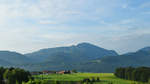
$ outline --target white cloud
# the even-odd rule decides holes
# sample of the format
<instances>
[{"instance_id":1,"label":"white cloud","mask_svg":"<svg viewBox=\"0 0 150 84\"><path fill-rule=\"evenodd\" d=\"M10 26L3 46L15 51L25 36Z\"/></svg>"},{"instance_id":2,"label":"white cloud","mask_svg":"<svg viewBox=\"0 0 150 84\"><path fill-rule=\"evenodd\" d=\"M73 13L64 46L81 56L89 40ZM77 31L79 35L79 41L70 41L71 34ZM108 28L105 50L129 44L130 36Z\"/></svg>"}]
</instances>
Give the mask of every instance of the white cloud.
<instances>
[{"instance_id":1,"label":"white cloud","mask_svg":"<svg viewBox=\"0 0 150 84\"><path fill-rule=\"evenodd\" d=\"M38 1L34 3L30 3L32 2L28 0L27 1L21 0L15 0L11 3L5 3L1 5L5 5L1 8L4 10L0 11L5 15L4 17L9 19L12 18L16 19L17 18L26 18L38 20L39 19L47 18L54 19L60 21L68 21L76 19L82 19L91 18L91 19L96 16L99 15L103 16L107 16L115 6L111 4L105 5L103 3L107 2L105 0L101 0L101 3L97 4L94 0L95 3L94 3L89 0L88 1L84 0L79 0L75 1L71 0L38 0ZM92 5L98 5L101 7L95 7ZM97 0L95 1L99 2ZM10 17L5 17L8 16ZM107 6L109 5L109 7Z\"/></svg>"},{"instance_id":2,"label":"white cloud","mask_svg":"<svg viewBox=\"0 0 150 84\"><path fill-rule=\"evenodd\" d=\"M38 23L43 24L59 24L59 23L55 21L46 20L42 20Z\"/></svg>"},{"instance_id":3,"label":"white cloud","mask_svg":"<svg viewBox=\"0 0 150 84\"><path fill-rule=\"evenodd\" d=\"M129 6L127 4L123 4L122 7L123 8L127 8Z\"/></svg>"},{"instance_id":4,"label":"white cloud","mask_svg":"<svg viewBox=\"0 0 150 84\"><path fill-rule=\"evenodd\" d=\"M128 24L136 22L136 20L132 18L133 19L129 18L131 19L126 19L121 21L120 24Z\"/></svg>"}]
</instances>

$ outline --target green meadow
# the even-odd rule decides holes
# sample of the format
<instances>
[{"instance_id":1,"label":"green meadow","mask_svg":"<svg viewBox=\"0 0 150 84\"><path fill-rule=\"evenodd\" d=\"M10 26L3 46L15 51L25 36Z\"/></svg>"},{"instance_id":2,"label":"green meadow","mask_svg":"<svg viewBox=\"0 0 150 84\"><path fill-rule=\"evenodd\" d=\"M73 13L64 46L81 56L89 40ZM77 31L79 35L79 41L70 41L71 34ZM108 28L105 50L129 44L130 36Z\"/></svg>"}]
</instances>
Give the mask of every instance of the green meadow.
<instances>
[{"instance_id":1,"label":"green meadow","mask_svg":"<svg viewBox=\"0 0 150 84\"><path fill-rule=\"evenodd\" d=\"M73 74L58 74L44 75L39 75L33 76L36 78L34 79L40 80L44 80L59 81L81 81L87 78L88 78L90 79L99 77L100 78L100 82L95 82L92 84L145 84L143 83L136 82L134 81L126 80L115 77L113 73L77 73Z\"/></svg>"}]
</instances>

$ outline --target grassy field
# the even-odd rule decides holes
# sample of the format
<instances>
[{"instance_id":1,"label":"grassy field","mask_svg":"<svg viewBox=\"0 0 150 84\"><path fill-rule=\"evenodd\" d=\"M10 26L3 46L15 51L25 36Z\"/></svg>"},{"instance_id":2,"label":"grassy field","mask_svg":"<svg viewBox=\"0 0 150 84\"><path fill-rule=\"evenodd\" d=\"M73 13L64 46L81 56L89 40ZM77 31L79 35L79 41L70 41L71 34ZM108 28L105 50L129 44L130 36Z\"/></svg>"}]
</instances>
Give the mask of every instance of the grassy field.
<instances>
[{"instance_id":1,"label":"grassy field","mask_svg":"<svg viewBox=\"0 0 150 84\"><path fill-rule=\"evenodd\" d=\"M140 84L142 83L138 83L133 81L120 79L121 78L116 78L113 73L78 73L74 74L56 74L46 75L42 75L34 76L34 77L42 80L43 77L43 80L48 80L63 81L81 81L86 78L99 77L100 77L101 82L96 82L93 84Z\"/></svg>"}]
</instances>

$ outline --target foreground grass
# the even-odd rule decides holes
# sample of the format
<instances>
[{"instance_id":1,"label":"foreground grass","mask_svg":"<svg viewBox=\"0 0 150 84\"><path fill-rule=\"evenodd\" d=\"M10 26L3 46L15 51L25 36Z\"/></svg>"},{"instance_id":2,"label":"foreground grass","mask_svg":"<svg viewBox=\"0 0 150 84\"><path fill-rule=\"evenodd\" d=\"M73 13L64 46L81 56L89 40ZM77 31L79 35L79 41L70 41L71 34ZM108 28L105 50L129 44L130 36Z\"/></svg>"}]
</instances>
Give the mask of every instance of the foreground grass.
<instances>
[{"instance_id":1,"label":"foreground grass","mask_svg":"<svg viewBox=\"0 0 150 84\"><path fill-rule=\"evenodd\" d=\"M46 80L61 81L81 81L86 78L99 77L101 81L102 82L96 82L93 84L142 84L140 83L128 80L125 80L115 77L113 73L77 73L75 74L55 74L47 75L43 75L33 76L36 78L40 80Z\"/></svg>"}]
</instances>

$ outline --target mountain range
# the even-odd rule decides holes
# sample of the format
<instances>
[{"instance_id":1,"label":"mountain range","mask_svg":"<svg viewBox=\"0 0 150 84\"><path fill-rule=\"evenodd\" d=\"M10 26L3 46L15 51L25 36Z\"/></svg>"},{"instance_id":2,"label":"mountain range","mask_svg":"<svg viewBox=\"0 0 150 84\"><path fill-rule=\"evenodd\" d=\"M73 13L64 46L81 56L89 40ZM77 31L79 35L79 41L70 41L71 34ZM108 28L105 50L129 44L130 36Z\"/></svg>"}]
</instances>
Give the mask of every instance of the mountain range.
<instances>
[{"instance_id":1,"label":"mountain range","mask_svg":"<svg viewBox=\"0 0 150 84\"><path fill-rule=\"evenodd\" d=\"M104 57L105 56L114 56L118 55L115 51L111 50L107 50L103 48L98 47L94 45L87 43L83 43L79 44L75 46L63 47L51 48L39 50L39 51L27 54L24 54L30 58L35 59L41 62L51 62L55 61L56 63L56 61L63 62L69 62L69 61L73 62L77 62L85 60L91 60Z\"/></svg>"},{"instance_id":2,"label":"mountain range","mask_svg":"<svg viewBox=\"0 0 150 84\"><path fill-rule=\"evenodd\" d=\"M89 43L79 43L81 44L65 47L61 47L42 49L41 50L34 52L25 54L21 54L16 52L4 51L0 51L0 66L9 67L18 67L26 69L31 71L48 70L70 70L75 69L79 71L86 72L112 72L116 69L115 68L123 66L131 66L135 67L140 66L150 66L149 62L150 60L150 47L146 47L135 52L128 53L121 55L120 55L116 52L113 50L108 50Z\"/></svg>"}]
</instances>

